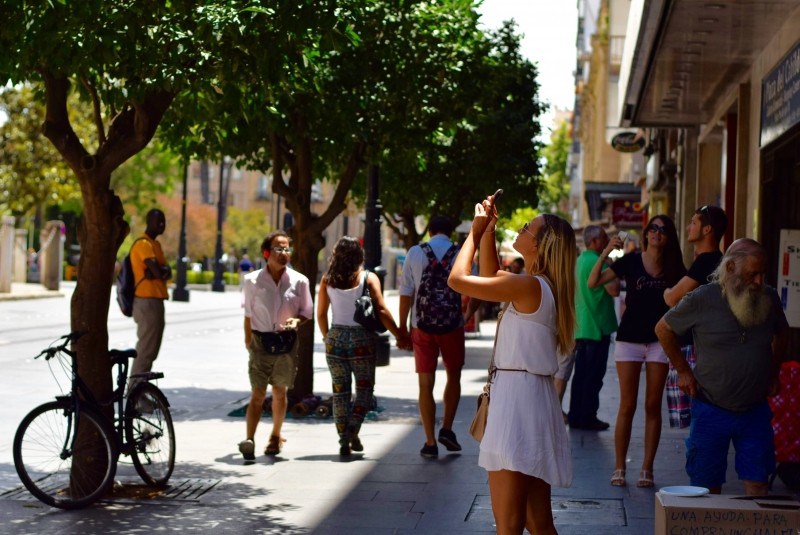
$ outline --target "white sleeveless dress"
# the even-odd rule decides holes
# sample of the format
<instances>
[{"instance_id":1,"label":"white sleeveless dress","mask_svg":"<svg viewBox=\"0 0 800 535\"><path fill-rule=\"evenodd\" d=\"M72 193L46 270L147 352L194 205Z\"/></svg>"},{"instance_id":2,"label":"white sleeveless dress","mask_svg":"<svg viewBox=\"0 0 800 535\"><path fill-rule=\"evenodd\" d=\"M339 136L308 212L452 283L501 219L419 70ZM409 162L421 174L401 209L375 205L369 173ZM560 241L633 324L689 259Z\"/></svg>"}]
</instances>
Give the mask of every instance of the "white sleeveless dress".
<instances>
[{"instance_id":1,"label":"white sleeveless dress","mask_svg":"<svg viewBox=\"0 0 800 535\"><path fill-rule=\"evenodd\" d=\"M480 445L479 465L488 471L507 470L516 471L542 479L552 486L569 487L572 480L572 466L569 442L563 419L561 407L552 377L558 369L556 342L556 321L555 302L551 289L544 278L537 277L542 287L541 305L536 312L528 314L518 313L510 303L499 325L495 355L495 365L498 369L491 386L489 413L484 437Z\"/></svg>"}]
</instances>

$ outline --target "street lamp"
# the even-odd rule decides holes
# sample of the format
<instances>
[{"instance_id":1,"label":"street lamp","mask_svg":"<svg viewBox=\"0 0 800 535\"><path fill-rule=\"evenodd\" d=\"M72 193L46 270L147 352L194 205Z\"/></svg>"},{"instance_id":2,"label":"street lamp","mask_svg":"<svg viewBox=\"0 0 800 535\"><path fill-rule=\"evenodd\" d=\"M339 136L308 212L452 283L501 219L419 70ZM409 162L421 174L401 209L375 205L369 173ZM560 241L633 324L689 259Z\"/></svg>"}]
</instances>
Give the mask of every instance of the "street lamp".
<instances>
[{"instance_id":1,"label":"street lamp","mask_svg":"<svg viewBox=\"0 0 800 535\"><path fill-rule=\"evenodd\" d=\"M365 207L365 229L364 234L365 268L377 274L383 289L386 270L381 265L382 248L381 243L381 223L382 207L379 197L379 169L375 163L369 165L368 176L368 182L367 199ZM390 347L388 335L384 333L378 336L376 343L376 366L387 366L389 362Z\"/></svg>"},{"instance_id":2,"label":"street lamp","mask_svg":"<svg viewBox=\"0 0 800 535\"><path fill-rule=\"evenodd\" d=\"M223 224L225 217L225 211L227 200L227 188L224 181L225 168L228 167L229 174L232 160L226 156L222 158L220 163L219 178L219 186L217 224L217 229L215 255L214 277L212 285L212 291L217 292L225 292L225 284L223 276L225 269L222 257L223 256L222 233Z\"/></svg>"},{"instance_id":3,"label":"street lamp","mask_svg":"<svg viewBox=\"0 0 800 535\"><path fill-rule=\"evenodd\" d=\"M184 166L183 187L181 214L181 228L180 232L177 271L176 284L173 294L173 301L189 302L189 290L187 287L187 267L186 244L186 217L187 195L187 179L189 171L188 164Z\"/></svg>"}]
</instances>

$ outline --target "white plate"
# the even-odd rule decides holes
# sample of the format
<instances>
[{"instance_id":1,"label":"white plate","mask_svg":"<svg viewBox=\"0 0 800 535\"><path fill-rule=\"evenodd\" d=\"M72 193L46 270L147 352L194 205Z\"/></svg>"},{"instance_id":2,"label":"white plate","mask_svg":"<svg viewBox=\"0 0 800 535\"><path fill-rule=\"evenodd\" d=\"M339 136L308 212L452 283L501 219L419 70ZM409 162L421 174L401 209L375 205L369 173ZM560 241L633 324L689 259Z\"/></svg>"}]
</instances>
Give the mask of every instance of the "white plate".
<instances>
[{"instance_id":1,"label":"white plate","mask_svg":"<svg viewBox=\"0 0 800 535\"><path fill-rule=\"evenodd\" d=\"M709 489L703 487L691 486L670 486L661 488L659 492L666 494L683 497L696 497L705 495L709 493Z\"/></svg>"}]
</instances>

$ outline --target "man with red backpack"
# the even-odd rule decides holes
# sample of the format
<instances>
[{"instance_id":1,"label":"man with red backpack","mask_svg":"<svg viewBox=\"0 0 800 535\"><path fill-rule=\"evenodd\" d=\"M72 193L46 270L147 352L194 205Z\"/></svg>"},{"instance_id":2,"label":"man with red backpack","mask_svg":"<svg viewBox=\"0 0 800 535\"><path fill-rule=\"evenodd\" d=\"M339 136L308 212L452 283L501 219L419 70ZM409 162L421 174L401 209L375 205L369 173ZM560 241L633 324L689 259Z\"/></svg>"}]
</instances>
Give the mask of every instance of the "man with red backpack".
<instances>
[{"instance_id":1,"label":"man with red backpack","mask_svg":"<svg viewBox=\"0 0 800 535\"><path fill-rule=\"evenodd\" d=\"M404 335L408 333L408 317L411 312L411 337L419 386L419 410L427 440L420 452L423 457L438 458L438 449L435 436L436 405L433 394L438 357L440 353L447 373L447 380L444 393L444 414L438 440L449 451L460 451L461 447L452 428L461 394L460 378L465 359L465 345L463 316L461 310L461 296L449 288L446 282L459 248L449 238L453 231L453 225L446 216L434 216L429 223L430 240L410 248L406 256L399 291L400 297L399 326Z\"/></svg>"}]
</instances>

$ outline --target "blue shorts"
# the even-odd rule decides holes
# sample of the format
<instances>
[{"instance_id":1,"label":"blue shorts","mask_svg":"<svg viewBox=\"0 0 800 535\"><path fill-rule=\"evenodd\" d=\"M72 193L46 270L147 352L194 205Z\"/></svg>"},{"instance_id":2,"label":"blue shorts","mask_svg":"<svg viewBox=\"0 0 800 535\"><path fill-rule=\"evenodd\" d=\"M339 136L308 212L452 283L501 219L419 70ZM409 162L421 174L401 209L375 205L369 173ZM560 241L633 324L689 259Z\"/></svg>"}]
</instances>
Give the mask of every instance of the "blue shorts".
<instances>
[{"instance_id":1,"label":"blue shorts","mask_svg":"<svg viewBox=\"0 0 800 535\"><path fill-rule=\"evenodd\" d=\"M690 478L691 485L706 487L720 487L726 482L727 458L730 442L733 442L735 453L735 468L739 479L766 483L775 466L774 436L771 424L772 414L767 401L747 411L740 413L729 411L693 398L692 402L690 435L686 440L686 471Z\"/></svg>"}]
</instances>

